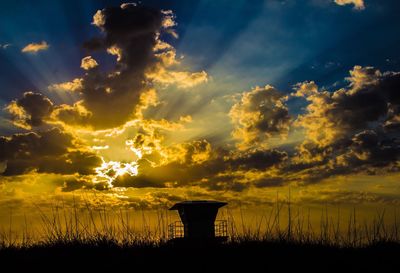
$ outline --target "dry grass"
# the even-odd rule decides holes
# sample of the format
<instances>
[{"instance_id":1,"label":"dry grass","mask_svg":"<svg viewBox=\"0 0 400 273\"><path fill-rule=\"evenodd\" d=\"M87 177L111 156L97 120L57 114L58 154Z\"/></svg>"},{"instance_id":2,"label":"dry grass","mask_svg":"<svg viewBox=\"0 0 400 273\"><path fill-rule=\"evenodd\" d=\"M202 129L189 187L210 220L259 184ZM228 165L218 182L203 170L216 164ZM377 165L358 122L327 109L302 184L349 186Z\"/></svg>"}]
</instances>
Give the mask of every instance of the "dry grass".
<instances>
[{"instance_id":1,"label":"dry grass","mask_svg":"<svg viewBox=\"0 0 400 273\"><path fill-rule=\"evenodd\" d=\"M114 245L121 247L132 247L136 246L155 247L167 242L167 227L171 219L166 210L160 210L156 212L156 221L152 224L146 216L146 212L142 211L134 217L127 211L120 210L111 212L105 209L92 210L88 204L83 209L75 207L68 209L61 206L55 206L50 213L42 212L38 206L37 210L40 212L41 222L39 229L30 229L26 217L21 233L15 234L12 230L12 215L10 215L10 228L0 230L0 248L20 247L26 248L38 245L45 246L79 244L95 246ZM273 208L267 212L252 226L247 225L240 207L239 219L235 218L231 210L225 210L222 216L228 223L229 243L252 242L264 242L287 243L299 245L317 245L337 247L355 248L389 242L400 243L400 234L395 211L394 222L390 225L385 223L386 210L378 211L372 222L358 222L356 208L351 212L348 219L344 221L339 208L334 218L329 214L327 209L321 212L319 227L315 228L311 225L309 209L306 213L297 209L294 213L290 202L276 202ZM142 223L138 227L137 222Z\"/></svg>"}]
</instances>

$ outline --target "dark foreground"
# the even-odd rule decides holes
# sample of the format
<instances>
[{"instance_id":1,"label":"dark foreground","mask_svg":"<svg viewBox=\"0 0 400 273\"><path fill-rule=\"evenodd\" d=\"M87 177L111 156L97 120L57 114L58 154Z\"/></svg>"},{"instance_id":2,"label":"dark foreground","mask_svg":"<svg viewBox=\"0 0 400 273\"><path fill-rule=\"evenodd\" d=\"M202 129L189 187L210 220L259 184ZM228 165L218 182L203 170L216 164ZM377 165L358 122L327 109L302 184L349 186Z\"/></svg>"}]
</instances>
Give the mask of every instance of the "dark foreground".
<instances>
[{"instance_id":1,"label":"dark foreground","mask_svg":"<svg viewBox=\"0 0 400 273\"><path fill-rule=\"evenodd\" d=\"M276 243L254 242L241 242L216 245L179 245L163 244L156 246L146 244L122 247L110 242L92 244L88 243L55 243L51 245L33 246L26 248L15 248L11 247L0 249L0 267L11 269L4 272L44 272L58 272L62 271L77 272L87 271L92 272L101 271L116 272L124 270L130 272L263 272L400 272L400 244L394 243L382 243L363 248L341 248L315 245Z\"/></svg>"}]
</instances>

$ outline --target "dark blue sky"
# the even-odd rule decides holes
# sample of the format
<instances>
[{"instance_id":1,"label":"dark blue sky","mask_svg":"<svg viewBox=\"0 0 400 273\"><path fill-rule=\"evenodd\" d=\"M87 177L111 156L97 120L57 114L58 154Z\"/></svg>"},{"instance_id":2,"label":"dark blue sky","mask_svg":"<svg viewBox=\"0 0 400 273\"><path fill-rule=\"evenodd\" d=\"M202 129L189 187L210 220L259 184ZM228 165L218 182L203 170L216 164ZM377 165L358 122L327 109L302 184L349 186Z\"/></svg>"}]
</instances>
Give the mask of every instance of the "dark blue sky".
<instances>
[{"instance_id":1,"label":"dark blue sky","mask_svg":"<svg viewBox=\"0 0 400 273\"><path fill-rule=\"evenodd\" d=\"M290 0L218 1L212 0L186 1L142 1L142 4L167 9L172 9L177 17L179 39L170 41L177 49L178 54L184 54L186 64L195 70L204 69L213 77L214 83L210 88L220 88L220 92L226 93L249 89L251 86L271 84L288 92L294 83L306 80L315 80L319 85L329 88L336 82L338 86L345 84L343 80L354 65L373 66L383 70L400 71L400 2L395 0L365 0L366 8L362 10L355 10L351 5L339 6L329 0ZM0 16L0 45L11 43L10 47L0 50L0 100L3 105L28 90L40 91L53 83L70 80L83 72L79 68L81 58L87 55L82 46L83 42L96 34L98 30L90 24L94 13L104 7L121 4L125 1L1 1ZM34 55L21 53L21 48L32 42L38 42L46 40L50 45L49 49Z\"/></svg>"}]
</instances>

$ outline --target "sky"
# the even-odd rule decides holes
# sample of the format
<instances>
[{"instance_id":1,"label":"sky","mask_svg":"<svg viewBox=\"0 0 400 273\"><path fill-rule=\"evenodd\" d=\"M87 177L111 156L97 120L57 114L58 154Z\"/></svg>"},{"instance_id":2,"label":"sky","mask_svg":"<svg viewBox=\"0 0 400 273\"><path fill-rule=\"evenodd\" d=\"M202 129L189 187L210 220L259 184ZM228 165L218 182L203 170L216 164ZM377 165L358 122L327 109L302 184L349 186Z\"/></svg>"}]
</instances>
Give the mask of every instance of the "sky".
<instances>
[{"instance_id":1,"label":"sky","mask_svg":"<svg viewBox=\"0 0 400 273\"><path fill-rule=\"evenodd\" d=\"M400 148L400 36L399 1L356 0L150 1L127 3L119 1L15 1L0 2L0 218L12 210L23 215L38 208L50 208L57 202L80 206L146 209L165 208L178 201L196 199L219 200L250 207L269 206L278 198L286 199L289 189L291 201L300 206L335 206L375 208L398 207L400 198L399 164Z\"/></svg>"}]
</instances>

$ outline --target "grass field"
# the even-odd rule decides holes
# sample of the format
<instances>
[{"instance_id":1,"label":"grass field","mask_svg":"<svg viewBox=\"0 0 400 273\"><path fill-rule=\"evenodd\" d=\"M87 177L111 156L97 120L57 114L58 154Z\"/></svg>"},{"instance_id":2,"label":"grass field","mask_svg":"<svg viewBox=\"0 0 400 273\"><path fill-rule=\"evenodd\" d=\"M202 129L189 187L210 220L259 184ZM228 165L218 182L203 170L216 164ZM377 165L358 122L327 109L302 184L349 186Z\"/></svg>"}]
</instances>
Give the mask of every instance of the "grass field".
<instances>
[{"instance_id":1,"label":"grass field","mask_svg":"<svg viewBox=\"0 0 400 273\"><path fill-rule=\"evenodd\" d=\"M277 204L274 208L252 227L247 227L242 218L237 219L228 213L224 214L229 224L229 239L223 243L197 243L175 244L168 241L166 227L169 220L162 210L157 215L157 221L153 227L144 221L139 229L133 225L133 221L128 214L121 211L115 212L112 217L108 212L100 210L95 211L88 208L83 213L74 208L68 210L54 209L51 214L41 213L41 230L30 231L27 224L18 236L5 228L0 234L0 258L1 264L19 271L38 269L42 271L53 270L67 270L86 269L90 271L113 270L129 268L131 272L143 272L143 268L149 271L202 272L286 272L290 271L321 272L400 272L400 234L396 221L390 225L385 223L385 210L378 213L375 219L368 224L357 221L356 212L351 213L348 220L342 223L323 213L318 229L312 227L307 217L301 217L293 212L289 204ZM287 218L283 225L281 217ZM142 212L144 218L147 213Z\"/></svg>"}]
</instances>

